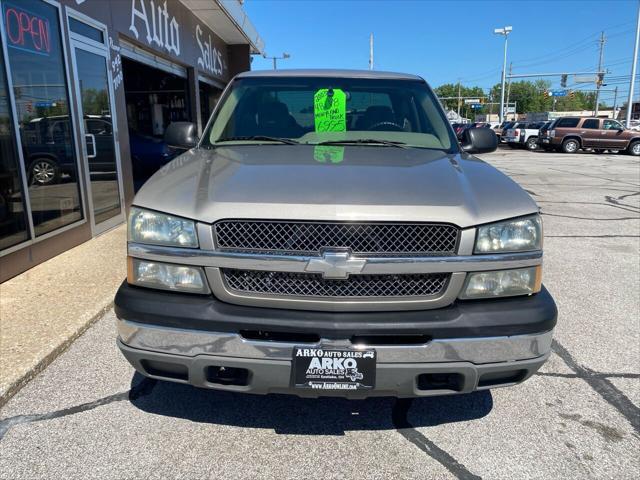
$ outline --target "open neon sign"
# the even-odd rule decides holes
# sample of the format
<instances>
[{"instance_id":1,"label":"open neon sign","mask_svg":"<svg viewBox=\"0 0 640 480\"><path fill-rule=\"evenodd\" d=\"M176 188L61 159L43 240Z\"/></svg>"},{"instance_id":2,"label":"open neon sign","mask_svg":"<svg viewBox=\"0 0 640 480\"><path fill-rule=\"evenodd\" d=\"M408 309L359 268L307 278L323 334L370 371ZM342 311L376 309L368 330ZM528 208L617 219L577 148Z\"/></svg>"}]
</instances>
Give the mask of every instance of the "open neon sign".
<instances>
[{"instance_id":1,"label":"open neon sign","mask_svg":"<svg viewBox=\"0 0 640 480\"><path fill-rule=\"evenodd\" d=\"M51 49L51 43L49 20L10 4L5 3L4 7L4 16L5 28L8 41L8 46L14 48L32 53L49 56Z\"/></svg>"}]
</instances>

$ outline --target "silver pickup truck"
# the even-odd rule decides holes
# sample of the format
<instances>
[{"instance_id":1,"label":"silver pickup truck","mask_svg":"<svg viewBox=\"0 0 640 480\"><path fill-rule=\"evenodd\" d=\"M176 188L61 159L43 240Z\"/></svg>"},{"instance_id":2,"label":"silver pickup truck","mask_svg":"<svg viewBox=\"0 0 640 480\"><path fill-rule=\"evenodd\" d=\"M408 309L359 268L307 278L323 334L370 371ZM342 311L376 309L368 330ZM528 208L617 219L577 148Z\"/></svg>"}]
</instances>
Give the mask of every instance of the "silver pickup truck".
<instances>
[{"instance_id":1,"label":"silver pickup truck","mask_svg":"<svg viewBox=\"0 0 640 480\"><path fill-rule=\"evenodd\" d=\"M228 86L199 140L193 124L175 122L166 132L167 143L188 150L156 173L139 191L130 209L128 231L128 276L115 297L119 349L138 372L154 378L228 391L361 398L373 395L407 397L461 393L517 384L532 376L549 357L557 312L553 299L542 284L542 225L537 205L518 184L472 154L494 151L498 143L491 129L469 129L459 144L432 90L422 78L412 75L364 71L309 70L240 73Z\"/></svg>"}]
</instances>

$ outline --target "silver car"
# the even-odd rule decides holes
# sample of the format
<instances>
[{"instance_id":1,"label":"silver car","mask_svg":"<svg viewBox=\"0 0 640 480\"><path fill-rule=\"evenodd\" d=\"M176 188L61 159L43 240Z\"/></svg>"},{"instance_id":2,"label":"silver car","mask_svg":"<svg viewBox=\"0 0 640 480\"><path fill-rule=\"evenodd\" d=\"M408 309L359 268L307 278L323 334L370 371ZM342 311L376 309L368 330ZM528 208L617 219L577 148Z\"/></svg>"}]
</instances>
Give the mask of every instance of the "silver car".
<instances>
[{"instance_id":1,"label":"silver car","mask_svg":"<svg viewBox=\"0 0 640 480\"><path fill-rule=\"evenodd\" d=\"M472 154L494 151L498 143L492 129L468 129L459 144L434 93L422 78L412 75L366 71L307 70L240 73L227 87L200 140L192 123L173 123L167 131L167 144L188 150L156 173L138 192L128 215L128 276L115 297L119 349L139 373L154 378L227 391L361 398L373 395L407 397L462 393L516 384L529 378L548 359L558 310L542 282L542 225L537 204L518 184Z\"/></svg>"}]
</instances>

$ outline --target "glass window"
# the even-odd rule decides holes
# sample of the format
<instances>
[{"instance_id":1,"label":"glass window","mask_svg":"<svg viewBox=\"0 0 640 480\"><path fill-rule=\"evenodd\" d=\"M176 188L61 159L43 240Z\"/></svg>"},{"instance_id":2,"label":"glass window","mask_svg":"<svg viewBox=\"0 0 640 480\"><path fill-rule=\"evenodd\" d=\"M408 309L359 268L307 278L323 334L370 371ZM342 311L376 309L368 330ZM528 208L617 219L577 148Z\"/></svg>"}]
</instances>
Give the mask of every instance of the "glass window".
<instances>
[{"instance_id":1,"label":"glass window","mask_svg":"<svg viewBox=\"0 0 640 480\"><path fill-rule=\"evenodd\" d=\"M608 130L614 130L623 129L622 125L618 122L614 120L609 120L605 119L603 122L603 129Z\"/></svg>"},{"instance_id":2,"label":"glass window","mask_svg":"<svg viewBox=\"0 0 640 480\"><path fill-rule=\"evenodd\" d=\"M217 112L215 121L206 133L203 145L227 142L265 142L264 138L253 140L247 137L264 136L294 139L301 143L316 144L323 142L374 142L378 140L401 143L412 147L454 151L457 145L439 104L424 82L410 80L315 77L283 78L257 77L236 80ZM318 98L326 98L323 103L318 103Z\"/></svg>"},{"instance_id":3,"label":"glass window","mask_svg":"<svg viewBox=\"0 0 640 480\"><path fill-rule=\"evenodd\" d=\"M599 120L597 119L589 119L585 120L582 126L582 128L589 129L599 129Z\"/></svg>"},{"instance_id":4,"label":"glass window","mask_svg":"<svg viewBox=\"0 0 640 480\"><path fill-rule=\"evenodd\" d=\"M568 118L563 118L559 119L556 123L555 128L576 128L580 120L579 118L567 117Z\"/></svg>"},{"instance_id":5,"label":"glass window","mask_svg":"<svg viewBox=\"0 0 640 480\"><path fill-rule=\"evenodd\" d=\"M3 51L0 44L0 250L13 246L29 239L27 221L19 163L18 153L16 147L10 108L8 98L8 93L4 65Z\"/></svg>"},{"instance_id":6,"label":"glass window","mask_svg":"<svg viewBox=\"0 0 640 480\"><path fill-rule=\"evenodd\" d=\"M20 127L23 155L27 177L35 235L39 236L82 219L76 155L73 144L68 92L66 81L58 12L56 7L38 0L23 0L19 2L2 1L9 61L16 104L16 113Z\"/></svg>"},{"instance_id":7,"label":"glass window","mask_svg":"<svg viewBox=\"0 0 640 480\"><path fill-rule=\"evenodd\" d=\"M205 127L221 95L221 91L203 82L199 82L199 91L202 127Z\"/></svg>"},{"instance_id":8,"label":"glass window","mask_svg":"<svg viewBox=\"0 0 640 480\"><path fill-rule=\"evenodd\" d=\"M95 41L99 43L104 43L104 39L103 32L98 29L88 25L72 17L68 17L69 19L69 27L72 32L76 33Z\"/></svg>"}]
</instances>

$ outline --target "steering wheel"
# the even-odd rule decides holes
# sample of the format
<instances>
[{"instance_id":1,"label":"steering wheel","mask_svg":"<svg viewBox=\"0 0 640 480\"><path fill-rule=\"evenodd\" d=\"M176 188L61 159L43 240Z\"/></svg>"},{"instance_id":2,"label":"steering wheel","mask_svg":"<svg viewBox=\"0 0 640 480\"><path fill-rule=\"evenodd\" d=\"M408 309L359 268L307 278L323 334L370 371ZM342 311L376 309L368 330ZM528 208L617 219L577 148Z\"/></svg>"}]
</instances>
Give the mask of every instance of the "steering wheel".
<instances>
[{"instance_id":1,"label":"steering wheel","mask_svg":"<svg viewBox=\"0 0 640 480\"><path fill-rule=\"evenodd\" d=\"M366 128L366 130L381 131L386 131L390 129L393 131L398 131L403 132L404 128L400 125L390 121L382 121L371 125Z\"/></svg>"}]
</instances>

